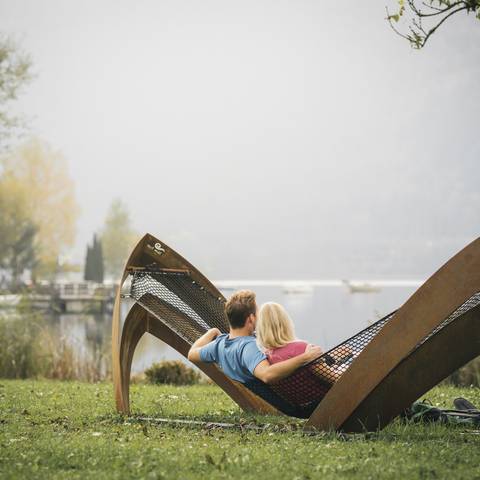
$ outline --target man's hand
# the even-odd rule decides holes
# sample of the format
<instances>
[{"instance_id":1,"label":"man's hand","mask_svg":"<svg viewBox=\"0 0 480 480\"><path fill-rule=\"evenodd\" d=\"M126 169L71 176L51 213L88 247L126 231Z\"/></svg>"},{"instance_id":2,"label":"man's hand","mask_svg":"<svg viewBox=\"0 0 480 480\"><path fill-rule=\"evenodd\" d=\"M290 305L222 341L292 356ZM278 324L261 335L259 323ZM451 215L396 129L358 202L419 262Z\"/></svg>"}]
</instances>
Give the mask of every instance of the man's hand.
<instances>
[{"instance_id":1,"label":"man's hand","mask_svg":"<svg viewBox=\"0 0 480 480\"><path fill-rule=\"evenodd\" d=\"M194 363L200 363L200 349L212 341L218 336L222 333L218 328L211 328L207 332L194 342L190 349L188 353L188 359Z\"/></svg>"},{"instance_id":2,"label":"man's hand","mask_svg":"<svg viewBox=\"0 0 480 480\"><path fill-rule=\"evenodd\" d=\"M322 355L323 353L322 349L318 346L312 344L308 344L310 345L307 345L306 349L303 355L305 360L304 364L305 364L309 363Z\"/></svg>"},{"instance_id":3,"label":"man's hand","mask_svg":"<svg viewBox=\"0 0 480 480\"><path fill-rule=\"evenodd\" d=\"M342 362L347 360L353 356L354 354L353 350L347 345L343 345L341 346L336 348L329 353L329 354L336 362L338 364L342 363Z\"/></svg>"},{"instance_id":4,"label":"man's hand","mask_svg":"<svg viewBox=\"0 0 480 480\"><path fill-rule=\"evenodd\" d=\"M210 329L205 333L212 337L212 340L216 338L217 336L221 335L222 332L217 328L214 328ZM198 340L197 341L198 343Z\"/></svg>"}]
</instances>

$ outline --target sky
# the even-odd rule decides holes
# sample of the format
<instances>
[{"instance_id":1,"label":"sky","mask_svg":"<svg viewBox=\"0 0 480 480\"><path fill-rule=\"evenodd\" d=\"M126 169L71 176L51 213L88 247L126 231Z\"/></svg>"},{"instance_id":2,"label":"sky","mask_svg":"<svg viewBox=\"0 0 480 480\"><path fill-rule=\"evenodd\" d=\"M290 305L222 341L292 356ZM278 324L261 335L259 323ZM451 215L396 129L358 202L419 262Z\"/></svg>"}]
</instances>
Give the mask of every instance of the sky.
<instances>
[{"instance_id":1,"label":"sky","mask_svg":"<svg viewBox=\"0 0 480 480\"><path fill-rule=\"evenodd\" d=\"M32 57L36 78L26 89L16 107L28 118L31 132L65 155L81 209L75 246L70 253L72 259L82 263L87 242L102 226L113 198L121 198L129 208L136 231L156 235L213 278L420 278L428 276L453 254L479 235L480 197L478 166L480 155L478 121L480 110L480 23L471 16L458 16L445 23L422 51L415 51L391 30L385 19L385 4L394 8L396 2L338 2L265 0L129 1L0 0L0 32L12 35Z\"/></svg>"}]
</instances>

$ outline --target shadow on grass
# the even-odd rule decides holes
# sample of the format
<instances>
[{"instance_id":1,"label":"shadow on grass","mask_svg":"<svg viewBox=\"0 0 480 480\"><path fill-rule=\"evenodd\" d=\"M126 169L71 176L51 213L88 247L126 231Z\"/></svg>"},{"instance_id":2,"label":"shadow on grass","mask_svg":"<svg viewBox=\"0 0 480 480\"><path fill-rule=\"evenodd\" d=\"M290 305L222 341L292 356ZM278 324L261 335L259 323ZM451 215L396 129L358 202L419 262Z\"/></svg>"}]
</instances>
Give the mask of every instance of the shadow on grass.
<instances>
[{"instance_id":1,"label":"shadow on grass","mask_svg":"<svg viewBox=\"0 0 480 480\"><path fill-rule=\"evenodd\" d=\"M476 440L480 439L480 431L477 426L431 423L419 423L397 419L384 429L379 431L358 433L350 433L331 431L303 431L305 420L293 419L282 416L266 416L251 414L229 417L228 421L217 416L188 416L166 417L137 413L129 416L116 414L103 416L98 419L101 423L126 426L136 426L141 425L145 433L151 428L171 428L175 429L200 431L213 434L225 431L241 433L274 434L293 434L308 437L314 437L322 441L361 442L406 442L413 443L425 441L435 441L461 445L469 441L468 437Z\"/></svg>"}]
</instances>

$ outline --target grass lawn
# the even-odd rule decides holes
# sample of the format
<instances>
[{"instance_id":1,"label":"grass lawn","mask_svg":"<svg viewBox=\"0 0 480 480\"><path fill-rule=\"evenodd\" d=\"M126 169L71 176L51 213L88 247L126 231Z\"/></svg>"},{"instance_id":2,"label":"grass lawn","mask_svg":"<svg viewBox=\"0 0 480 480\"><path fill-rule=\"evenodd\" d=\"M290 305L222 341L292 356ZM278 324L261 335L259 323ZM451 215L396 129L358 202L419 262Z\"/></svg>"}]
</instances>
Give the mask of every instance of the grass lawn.
<instances>
[{"instance_id":1,"label":"grass lawn","mask_svg":"<svg viewBox=\"0 0 480 480\"><path fill-rule=\"evenodd\" d=\"M231 478L272 479L387 478L436 478L465 479L480 478L480 435L472 428L449 426L394 423L379 433L344 437L333 433L317 436L306 436L297 428L303 422L280 417L249 416L244 414L217 387L208 385L185 387L134 385L131 390L133 417L123 417L115 413L111 383L94 384L47 381L14 381L0 380L0 476L1 480L13 478L141 478L150 479ZM271 425L261 432L224 430L187 426L181 427L142 421L135 416L152 416L228 422L252 422ZM429 393L428 397L434 404L450 408L455 396L463 396L480 405L480 389L459 389L441 386Z\"/></svg>"}]
</instances>

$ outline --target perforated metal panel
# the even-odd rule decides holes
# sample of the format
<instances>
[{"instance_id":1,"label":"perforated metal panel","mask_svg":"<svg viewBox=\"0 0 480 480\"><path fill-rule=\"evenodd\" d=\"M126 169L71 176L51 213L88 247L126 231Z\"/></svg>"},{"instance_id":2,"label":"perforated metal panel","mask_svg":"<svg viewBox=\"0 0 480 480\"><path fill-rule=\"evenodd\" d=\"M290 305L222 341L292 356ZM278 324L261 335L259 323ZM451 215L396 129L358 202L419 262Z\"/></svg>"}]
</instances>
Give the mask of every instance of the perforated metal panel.
<instances>
[{"instance_id":1,"label":"perforated metal panel","mask_svg":"<svg viewBox=\"0 0 480 480\"><path fill-rule=\"evenodd\" d=\"M131 296L147 310L167 325L179 335L191 344L210 328L217 328L224 333L228 332L228 323L224 309L224 301L222 297L215 297L192 279L187 273L181 272L177 273L149 272L134 272L131 286Z\"/></svg>"}]
</instances>

